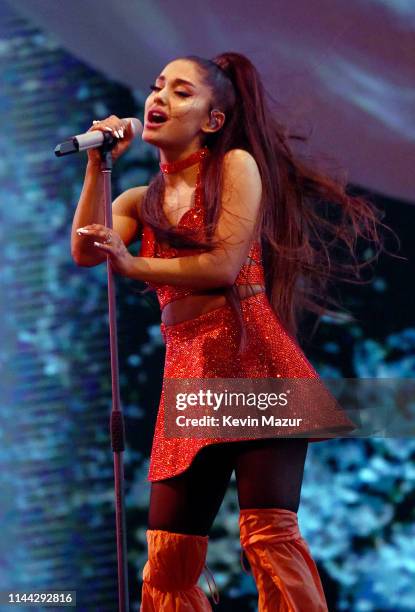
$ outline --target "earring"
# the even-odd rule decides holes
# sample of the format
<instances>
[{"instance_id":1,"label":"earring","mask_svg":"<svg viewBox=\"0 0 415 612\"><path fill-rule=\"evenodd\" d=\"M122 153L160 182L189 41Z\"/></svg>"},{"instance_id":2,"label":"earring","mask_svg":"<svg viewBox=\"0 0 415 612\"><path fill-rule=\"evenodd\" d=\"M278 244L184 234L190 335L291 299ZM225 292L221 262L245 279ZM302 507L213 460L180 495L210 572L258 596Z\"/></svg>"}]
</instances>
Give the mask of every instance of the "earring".
<instances>
[{"instance_id":1,"label":"earring","mask_svg":"<svg viewBox=\"0 0 415 612\"><path fill-rule=\"evenodd\" d=\"M218 121L216 117L211 117L209 125L213 128L218 126ZM213 109L211 112L211 114L214 110L218 110L217 109Z\"/></svg>"}]
</instances>

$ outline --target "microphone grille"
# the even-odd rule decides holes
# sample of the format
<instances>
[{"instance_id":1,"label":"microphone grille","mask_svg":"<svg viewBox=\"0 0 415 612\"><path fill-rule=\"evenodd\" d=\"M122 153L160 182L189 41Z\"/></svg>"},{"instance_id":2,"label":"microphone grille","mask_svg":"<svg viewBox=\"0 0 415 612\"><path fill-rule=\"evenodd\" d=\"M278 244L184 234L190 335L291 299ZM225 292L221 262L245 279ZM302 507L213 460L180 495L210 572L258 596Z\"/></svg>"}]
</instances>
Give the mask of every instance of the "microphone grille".
<instances>
[{"instance_id":1,"label":"microphone grille","mask_svg":"<svg viewBox=\"0 0 415 612\"><path fill-rule=\"evenodd\" d=\"M143 126L140 120L134 117L127 117L129 118L124 118L124 121L126 121L130 122L134 136L141 134L143 130Z\"/></svg>"}]
</instances>

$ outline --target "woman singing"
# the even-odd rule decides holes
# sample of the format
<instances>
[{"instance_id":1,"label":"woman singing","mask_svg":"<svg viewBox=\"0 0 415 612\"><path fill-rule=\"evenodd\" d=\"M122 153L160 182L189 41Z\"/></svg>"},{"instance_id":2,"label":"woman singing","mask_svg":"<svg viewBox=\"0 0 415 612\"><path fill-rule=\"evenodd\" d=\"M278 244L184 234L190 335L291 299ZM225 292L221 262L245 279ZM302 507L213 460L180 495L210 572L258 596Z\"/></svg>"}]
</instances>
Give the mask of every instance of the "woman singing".
<instances>
[{"instance_id":1,"label":"woman singing","mask_svg":"<svg viewBox=\"0 0 415 612\"><path fill-rule=\"evenodd\" d=\"M290 135L273 116L267 104L259 73L245 55L225 52L212 60L189 56L171 61L155 80L145 104L143 140L159 149L160 172L146 185L127 190L113 201L113 230L104 226L99 152L89 149L85 182L73 222L71 255L79 266L95 266L108 258L115 273L145 282L148 290L156 290L161 309L161 331L166 347L163 387L153 440L148 478L151 488L147 535L148 560L144 567L141 610L170 612L212 610L208 599L197 583L205 565L209 533L234 469L240 509L239 523L241 545L249 562L259 593L259 610L322 611L328 608L317 568L296 521L308 443L326 439L324 431L348 432L355 428L344 412L317 405L312 413L300 408L303 425L261 438L251 431L239 437L167 437L163 425L169 410L164 393L166 379L234 379L319 378L297 342L298 325L305 310L320 314L329 312L320 302L329 278L340 279L333 272L352 271L355 276L379 254L360 264L353 255L357 237L364 237L379 246L377 210L364 199L347 195L344 186L301 161L289 146ZM113 115L92 125L91 130L111 130L118 140L112 152L114 161L128 147L133 137L130 124ZM340 262L336 268L327 247L337 239L353 257L354 264ZM139 257L131 256L126 247L142 235ZM319 215L322 202L329 204L329 214Z\"/></svg>"}]
</instances>

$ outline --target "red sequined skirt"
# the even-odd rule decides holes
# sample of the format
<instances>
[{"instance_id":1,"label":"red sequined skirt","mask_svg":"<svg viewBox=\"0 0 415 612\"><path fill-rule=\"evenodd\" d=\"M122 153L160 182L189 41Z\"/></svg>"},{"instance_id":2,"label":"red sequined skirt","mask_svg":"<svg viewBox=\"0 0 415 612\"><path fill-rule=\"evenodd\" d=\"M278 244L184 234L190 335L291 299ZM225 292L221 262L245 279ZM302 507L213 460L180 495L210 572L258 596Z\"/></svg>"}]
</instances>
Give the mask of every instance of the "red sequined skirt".
<instances>
[{"instance_id":1,"label":"red sequined skirt","mask_svg":"<svg viewBox=\"0 0 415 612\"><path fill-rule=\"evenodd\" d=\"M234 312L229 304L213 309L194 318L170 325L161 324L161 331L166 347L163 385L153 439L148 476L148 481L157 481L177 475L187 469L200 449L210 444L252 439L252 433L247 437L217 438L167 438L164 433L165 403L164 383L166 379L177 378L309 378L319 378L318 374L306 357L295 340L285 329L272 308L265 293L261 292L240 300L247 333L247 344L243 353L238 356L239 328ZM342 410L326 411L322 407L321 412L314 412L312 431L308 425L305 433L321 430L350 431L356 427ZM310 442L327 440L336 437L307 437ZM301 428L296 430L301 434Z\"/></svg>"}]
</instances>

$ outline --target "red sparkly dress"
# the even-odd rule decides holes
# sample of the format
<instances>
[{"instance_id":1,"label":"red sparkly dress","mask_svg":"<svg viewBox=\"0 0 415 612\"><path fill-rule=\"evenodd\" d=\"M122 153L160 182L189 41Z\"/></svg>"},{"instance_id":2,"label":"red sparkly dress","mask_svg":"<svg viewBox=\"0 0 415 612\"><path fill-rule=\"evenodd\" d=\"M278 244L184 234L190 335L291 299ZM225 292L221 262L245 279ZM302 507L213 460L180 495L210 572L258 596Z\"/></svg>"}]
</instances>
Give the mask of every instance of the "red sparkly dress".
<instances>
[{"instance_id":1,"label":"red sparkly dress","mask_svg":"<svg viewBox=\"0 0 415 612\"><path fill-rule=\"evenodd\" d=\"M255 429L242 437L176 438L166 437L164 423L166 414L165 397L165 381L170 379L253 378L319 378L316 371L307 359L296 341L285 329L270 304L264 291L241 299L241 307L247 334L247 345L241 355L237 354L239 335L238 326L233 309L229 304L213 309L193 318L169 326L161 322L160 327L166 348L162 390L152 446L148 476L148 481L157 481L177 475L187 469L200 449L209 444L255 439ZM304 433L310 442L327 440L336 437L307 437L305 433L317 434L322 431L350 432L357 426L348 419L343 411L332 409L321 410L319 405L301 415L304 422L303 428L285 427L283 433L263 437L287 436ZM203 240L204 236L204 211L200 187L203 176L203 163L210 151L204 147L182 161L159 165L163 173L175 172L199 162L194 206L182 216L176 230L193 229ZM142 241L138 256L167 258L194 255L202 250L172 248L158 243L152 229L145 225L142 231ZM261 284L265 287L264 272L261 259L261 243L253 242L248 256L250 260L242 266L235 284ZM161 310L167 303L196 292L195 288L155 283L146 283L156 291Z\"/></svg>"}]
</instances>

